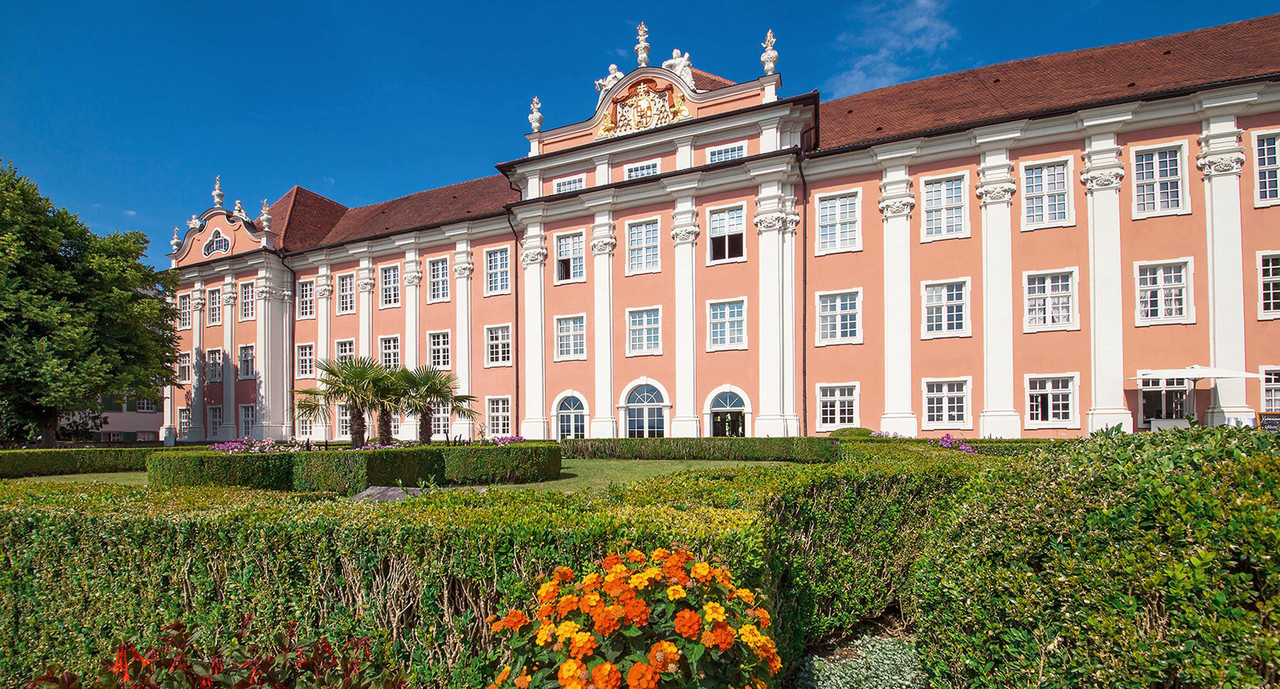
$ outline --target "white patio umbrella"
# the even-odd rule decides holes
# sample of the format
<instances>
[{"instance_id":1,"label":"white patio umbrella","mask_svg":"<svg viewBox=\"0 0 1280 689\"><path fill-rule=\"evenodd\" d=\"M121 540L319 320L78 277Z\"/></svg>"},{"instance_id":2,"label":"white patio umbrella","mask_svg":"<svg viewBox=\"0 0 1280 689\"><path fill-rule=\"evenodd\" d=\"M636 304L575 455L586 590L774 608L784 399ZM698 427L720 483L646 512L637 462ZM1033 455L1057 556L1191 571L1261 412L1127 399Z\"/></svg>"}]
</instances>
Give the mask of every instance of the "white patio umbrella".
<instances>
[{"instance_id":1,"label":"white patio umbrella","mask_svg":"<svg viewBox=\"0 0 1280 689\"><path fill-rule=\"evenodd\" d=\"M1210 366L1192 365L1187 367L1179 368L1142 370L1131 380L1167 379L1176 378L1186 379L1192 381L1189 404L1191 417L1196 418L1196 383L1201 380L1210 379L1236 379L1259 378L1259 374Z\"/></svg>"}]
</instances>

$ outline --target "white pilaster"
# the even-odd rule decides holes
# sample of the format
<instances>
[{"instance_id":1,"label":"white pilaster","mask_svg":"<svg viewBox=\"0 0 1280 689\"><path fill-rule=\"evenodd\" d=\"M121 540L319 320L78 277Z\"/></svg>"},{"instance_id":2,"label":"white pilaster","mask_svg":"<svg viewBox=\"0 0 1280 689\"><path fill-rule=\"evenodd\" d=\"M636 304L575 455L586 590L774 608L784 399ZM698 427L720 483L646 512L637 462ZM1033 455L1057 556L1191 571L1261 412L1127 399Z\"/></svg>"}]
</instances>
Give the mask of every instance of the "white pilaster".
<instances>
[{"instance_id":1,"label":"white pilaster","mask_svg":"<svg viewBox=\"0 0 1280 689\"><path fill-rule=\"evenodd\" d=\"M1014 331L1014 286L1012 260L1012 201L1016 188L1007 148L997 148L983 152L976 192L981 201L983 268L983 335L984 407L979 418L979 430L982 437L1016 438L1021 436L1021 418L1015 407L1015 390L1013 353Z\"/></svg>"},{"instance_id":2,"label":"white pilaster","mask_svg":"<svg viewBox=\"0 0 1280 689\"><path fill-rule=\"evenodd\" d=\"M1241 177L1245 156L1240 140L1243 132L1237 128L1235 114L1219 114L1210 109L1210 115L1203 123L1203 134L1200 138L1201 150L1196 163L1204 175L1206 208L1210 331L1210 365L1238 371L1246 371L1245 342L1245 325L1246 313L1241 268L1243 264L1241 200ZM1214 382L1214 390L1205 420L1208 425L1237 424L1250 425L1254 423L1255 411L1247 405L1245 381L1241 379L1221 379Z\"/></svg>"},{"instance_id":3,"label":"white pilaster","mask_svg":"<svg viewBox=\"0 0 1280 689\"><path fill-rule=\"evenodd\" d=\"M613 350L612 259L616 244L610 210L606 209L595 211L590 245L593 257L592 277L593 293L593 340L594 400L592 407L595 413L590 422L590 438L612 438L618 434L613 413L616 402L613 397Z\"/></svg>"},{"instance_id":4,"label":"white pilaster","mask_svg":"<svg viewBox=\"0 0 1280 689\"><path fill-rule=\"evenodd\" d=\"M357 352L360 357L374 357L373 336L374 293L376 285L376 280L373 272L372 261L370 257L366 256L361 258L357 274L358 310L359 314L358 327Z\"/></svg>"},{"instance_id":5,"label":"white pilaster","mask_svg":"<svg viewBox=\"0 0 1280 689\"><path fill-rule=\"evenodd\" d=\"M601 186L610 183L611 171L608 154L593 157L593 162L595 165L595 186Z\"/></svg>"},{"instance_id":6,"label":"white pilaster","mask_svg":"<svg viewBox=\"0 0 1280 689\"><path fill-rule=\"evenodd\" d=\"M205 417L204 388L206 375L204 335L204 323L205 293L203 281L194 282L190 303L192 330L192 398L190 404L192 422L187 439L198 441L206 440L204 417Z\"/></svg>"},{"instance_id":7,"label":"white pilaster","mask_svg":"<svg viewBox=\"0 0 1280 689\"><path fill-rule=\"evenodd\" d=\"M685 136L674 139L676 146L676 169L685 169L694 166L693 136Z\"/></svg>"},{"instance_id":8,"label":"white pilaster","mask_svg":"<svg viewBox=\"0 0 1280 689\"><path fill-rule=\"evenodd\" d=\"M1086 137L1085 166L1080 176L1088 195L1088 212L1091 331L1091 407L1087 415L1087 428L1089 432L1119 425L1126 431L1133 431L1133 418L1126 405L1123 351L1124 313L1120 296L1125 289L1121 259L1120 213L1122 207L1120 193L1124 171L1115 131L1124 118L1123 114L1099 125Z\"/></svg>"},{"instance_id":9,"label":"white pilaster","mask_svg":"<svg viewBox=\"0 0 1280 689\"><path fill-rule=\"evenodd\" d=\"M691 195L678 195L675 200L671 236L674 248L675 300L674 308L675 326L675 356L676 374L674 403L671 431L672 437L699 437L700 420L696 400L697 320L697 299L695 279L696 241L699 235L695 197Z\"/></svg>"},{"instance_id":10,"label":"white pilaster","mask_svg":"<svg viewBox=\"0 0 1280 689\"><path fill-rule=\"evenodd\" d=\"M471 376L472 360L471 317L472 281L474 266L472 261L469 239L457 239L453 256L453 270L455 275L454 296L456 306L453 351L454 374L457 380L457 393L463 395L472 394ZM473 432L473 422L464 418L455 418L451 425L450 436L471 439Z\"/></svg>"},{"instance_id":11,"label":"white pilaster","mask_svg":"<svg viewBox=\"0 0 1280 689\"><path fill-rule=\"evenodd\" d=\"M527 222L521 261L525 288L524 315L525 336L522 343L525 351L523 364L525 379L523 406L524 414L520 427L520 435L529 439L546 439L548 435L545 382L546 366L546 337L544 287L544 270L548 252L545 246L541 222Z\"/></svg>"},{"instance_id":12,"label":"white pilaster","mask_svg":"<svg viewBox=\"0 0 1280 689\"><path fill-rule=\"evenodd\" d=\"M333 282L329 264L322 264L318 269L315 291L317 304L316 309L317 326L316 361L324 361L331 358L331 331ZM313 437L320 439L329 439L329 432L327 420L323 417L313 420ZM317 387L323 386L323 382L317 381Z\"/></svg>"},{"instance_id":13,"label":"white pilaster","mask_svg":"<svg viewBox=\"0 0 1280 689\"><path fill-rule=\"evenodd\" d=\"M754 222L759 234L758 250L759 282L758 366L760 386L759 412L755 421L754 435L761 437L797 435L799 431L798 419L794 411L794 366L788 368L786 361L788 349L794 347L794 315L786 312L794 310L794 287L789 287L794 267L786 264L792 250L788 246L796 227L796 220L784 181L788 170L781 168L757 174L759 185Z\"/></svg>"},{"instance_id":14,"label":"white pilaster","mask_svg":"<svg viewBox=\"0 0 1280 689\"><path fill-rule=\"evenodd\" d=\"M915 385L912 375L912 336L914 304L911 271L911 214L915 204L908 167L905 162L891 161L883 167L879 208L883 216L884 258L884 410L881 420L881 431L914 437L918 432L918 420L913 407L913 392Z\"/></svg>"},{"instance_id":15,"label":"white pilaster","mask_svg":"<svg viewBox=\"0 0 1280 689\"><path fill-rule=\"evenodd\" d=\"M420 317L420 287L423 276L416 248L408 248L405 253L404 268L404 294L402 305L405 320L404 333L402 337L403 363L404 368L411 371L419 367ZM418 439L418 425L421 420L415 415L407 415L402 421L400 427L400 437L414 440Z\"/></svg>"},{"instance_id":16,"label":"white pilaster","mask_svg":"<svg viewBox=\"0 0 1280 689\"><path fill-rule=\"evenodd\" d=\"M223 420L221 429L211 429L218 439L227 440L235 439L237 435L236 396L235 397L237 355L235 341L235 330L238 318L236 304L239 297L236 283L233 276L227 275L223 283L223 303L217 306L223 309L223 362L222 366L223 394Z\"/></svg>"}]
</instances>

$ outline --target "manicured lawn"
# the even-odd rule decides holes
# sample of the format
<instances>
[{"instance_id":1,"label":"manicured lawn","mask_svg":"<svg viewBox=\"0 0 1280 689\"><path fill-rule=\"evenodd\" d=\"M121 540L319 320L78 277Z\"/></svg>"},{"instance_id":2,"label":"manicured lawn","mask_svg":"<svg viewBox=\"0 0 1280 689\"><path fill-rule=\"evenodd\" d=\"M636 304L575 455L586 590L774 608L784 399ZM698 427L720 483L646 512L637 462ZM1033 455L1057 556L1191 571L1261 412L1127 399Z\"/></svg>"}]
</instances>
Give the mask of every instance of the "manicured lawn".
<instances>
[{"instance_id":1,"label":"manicured lawn","mask_svg":"<svg viewBox=\"0 0 1280 689\"><path fill-rule=\"evenodd\" d=\"M785 464L780 462L695 461L588 459L565 459L563 464L561 476L558 480L527 484L493 486L490 488L505 490L531 489L553 491L575 491L608 487L611 482L628 483L660 475L694 469L708 469L748 465L756 466ZM145 486L147 481L145 472L119 472L121 473L77 474L24 478L19 481L72 482L98 482L122 485Z\"/></svg>"},{"instance_id":2,"label":"manicured lawn","mask_svg":"<svg viewBox=\"0 0 1280 689\"><path fill-rule=\"evenodd\" d=\"M783 462L697 461L663 460L570 459L564 459L559 480L517 485L499 485L492 488L507 490L529 489L564 491L574 491L607 487L611 483L628 483L660 475L694 469L709 469L747 465L756 466L783 465Z\"/></svg>"},{"instance_id":3,"label":"manicured lawn","mask_svg":"<svg viewBox=\"0 0 1280 689\"><path fill-rule=\"evenodd\" d=\"M18 479L19 481L30 482L36 481L65 483L70 482L77 482L81 483L94 482L134 486L145 486L147 482L146 471L134 472L103 473L91 474L73 474L33 477Z\"/></svg>"}]
</instances>

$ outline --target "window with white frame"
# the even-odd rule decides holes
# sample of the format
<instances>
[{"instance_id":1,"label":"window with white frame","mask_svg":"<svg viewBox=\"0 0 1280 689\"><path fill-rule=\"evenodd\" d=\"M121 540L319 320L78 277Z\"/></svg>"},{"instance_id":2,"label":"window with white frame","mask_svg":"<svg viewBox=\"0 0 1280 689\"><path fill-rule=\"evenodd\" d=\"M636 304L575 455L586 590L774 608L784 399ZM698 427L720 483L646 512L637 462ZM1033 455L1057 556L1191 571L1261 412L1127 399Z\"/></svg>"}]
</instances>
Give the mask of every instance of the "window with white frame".
<instances>
[{"instance_id":1,"label":"window with white frame","mask_svg":"<svg viewBox=\"0 0 1280 689\"><path fill-rule=\"evenodd\" d=\"M401 415L396 413L391 414L390 427L392 438L399 434L401 426Z\"/></svg>"},{"instance_id":2,"label":"window with white frame","mask_svg":"<svg viewBox=\"0 0 1280 689\"><path fill-rule=\"evenodd\" d=\"M1068 427L1075 424L1075 378L1071 376L1054 376L1050 377L1029 377L1026 386L1027 402L1027 428L1052 427Z\"/></svg>"},{"instance_id":3,"label":"window with white frame","mask_svg":"<svg viewBox=\"0 0 1280 689\"><path fill-rule=\"evenodd\" d=\"M585 233L581 232L573 232L556 236L556 282L562 282L579 281L585 279L585 260L584 255Z\"/></svg>"},{"instance_id":4,"label":"window with white frame","mask_svg":"<svg viewBox=\"0 0 1280 689\"><path fill-rule=\"evenodd\" d=\"M428 261L428 275L429 283L428 302L440 302L447 301L450 297L450 286L448 258L439 258Z\"/></svg>"},{"instance_id":5,"label":"window with white frame","mask_svg":"<svg viewBox=\"0 0 1280 689\"><path fill-rule=\"evenodd\" d=\"M215 253L227 253L230 249L230 241L226 236L221 233L220 229L215 229L206 243L202 246L202 252L205 257L208 257Z\"/></svg>"},{"instance_id":6,"label":"window with white frame","mask_svg":"<svg viewBox=\"0 0 1280 689\"><path fill-rule=\"evenodd\" d=\"M665 437L665 412L666 404L663 394L656 386L649 384L642 384L637 386L628 394L626 402L627 434L628 438Z\"/></svg>"},{"instance_id":7,"label":"window with white frame","mask_svg":"<svg viewBox=\"0 0 1280 689\"><path fill-rule=\"evenodd\" d=\"M586 430L587 422L585 405L581 399L575 395L570 395L563 398L556 406L557 440L582 439L586 437Z\"/></svg>"},{"instance_id":8,"label":"window with white frame","mask_svg":"<svg viewBox=\"0 0 1280 689\"><path fill-rule=\"evenodd\" d=\"M1181 261L1157 264L1139 264L1137 268L1137 324L1183 323L1191 321L1190 284L1189 277L1190 271L1188 262Z\"/></svg>"},{"instance_id":9,"label":"window with white frame","mask_svg":"<svg viewBox=\"0 0 1280 689\"><path fill-rule=\"evenodd\" d=\"M554 180L554 193L557 194L579 191L585 188L585 174L581 174L573 176Z\"/></svg>"},{"instance_id":10,"label":"window with white frame","mask_svg":"<svg viewBox=\"0 0 1280 689\"><path fill-rule=\"evenodd\" d=\"M1064 225L1069 223L1069 196L1068 163L1064 161L1029 165L1024 168L1023 201L1025 227L1043 227Z\"/></svg>"},{"instance_id":11,"label":"window with white frame","mask_svg":"<svg viewBox=\"0 0 1280 689\"><path fill-rule=\"evenodd\" d=\"M433 407L433 412L431 422L431 431L433 437L438 436L444 438L450 437L451 423L451 417L450 408L443 406Z\"/></svg>"},{"instance_id":12,"label":"window with white frame","mask_svg":"<svg viewBox=\"0 0 1280 689\"><path fill-rule=\"evenodd\" d=\"M1264 203L1280 201L1280 151L1278 151L1278 134L1257 135L1256 144L1257 196L1259 201Z\"/></svg>"},{"instance_id":13,"label":"window with white frame","mask_svg":"<svg viewBox=\"0 0 1280 689\"><path fill-rule=\"evenodd\" d=\"M253 427L256 423L256 406L251 404L245 404L239 406L240 413L239 417L240 423L240 433L241 437L247 437L251 435Z\"/></svg>"},{"instance_id":14,"label":"window with white frame","mask_svg":"<svg viewBox=\"0 0 1280 689\"><path fill-rule=\"evenodd\" d=\"M745 247L745 210L741 207L713 210L709 214L709 249L711 262L729 261L743 258Z\"/></svg>"},{"instance_id":15,"label":"window with white frame","mask_svg":"<svg viewBox=\"0 0 1280 689\"><path fill-rule=\"evenodd\" d=\"M1261 386L1262 384L1262 412L1280 413L1280 368L1268 368L1262 370Z\"/></svg>"},{"instance_id":16,"label":"window with white frame","mask_svg":"<svg viewBox=\"0 0 1280 689\"><path fill-rule=\"evenodd\" d=\"M336 436L340 438L349 438L351 433L351 417L348 405L344 404L337 404L337 419Z\"/></svg>"},{"instance_id":17,"label":"window with white frame","mask_svg":"<svg viewBox=\"0 0 1280 689\"><path fill-rule=\"evenodd\" d=\"M110 431L106 433L106 437L107 442L124 442L124 436L123 432L119 431Z\"/></svg>"},{"instance_id":18,"label":"window with white frame","mask_svg":"<svg viewBox=\"0 0 1280 689\"><path fill-rule=\"evenodd\" d=\"M240 312L239 321L255 320L256 315L255 288L253 282L244 282L239 284L239 292Z\"/></svg>"},{"instance_id":19,"label":"window with white frame","mask_svg":"<svg viewBox=\"0 0 1280 689\"><path fill-rule=\"evenodd\" d=\"M653 220L644 222L628 224L627 229L627 240L628 256L627 273L651 272L659 270L660 266L659 257L659 220Z\"/></svg>"},{"instance_id":20,"label":"window with white frame","mask_svg":"<svg viewBox=\"0 0 1280 689\"><path fill-rule=\"evenodd\" d=\"M447 369L451 367L450 331L439 331L428 333L428 360L431 366L438 369Z\"/></svg>"},{"instance_id":21,"label":"window with white frame","mask_svg":"<svg viewBox=\"0 0 1280 689\"><path fill-rule=\"evenodd\" d=\"M1259 257L1259 299L1260 317L1267 318L1275 318L1280 317L1280 253L1274 254L1264 254Z\"/></svg>"},{"instance_id":22,"label":"window with white frame","mask_svg":"<svg viewBox=\"0 0 1280 689\"><path fill-rule=\"evenodd\" d=\"M853 290L845 292L818 294L818 345L849 343L856 343L862 341L859 326L859 314L860 290Z\"/></svg>"},{"instance_id":23,"label":"window with white frame","mask_svg":"<svg viewBox=\"0 0 1280 689\"><path fill-rule=\"evenodd\" d=\"M238 349L239 373L238 377L241 379L251 379L256 377L256 370L255 349L255 345L240 345Z\"/></svg>"},{"instance_id":24,"label":"window with white frame","mask_svg":"<svg viewBox=\"0 0 1280 689\"><path fill-rule=\"evenodd\" d=\"M965 179L962 175L949 178L926 181L924 187L924 234L926 239L933 239L965 235L967 228L965 213Z\"/></svg>"},{"instance_id":25,"label":"window with white frame","mask_svg":"<svg viewBox=\"0 0 1280 689\"><path fill-rule=\"evenodd\" d=\"M214 432L223 425L223 407L219 405L214 405L209 407L208 411L209 415L209 431Z\"/></svg>"},{"instance_id":26,"label":"window with white frame","mask_svg":"<svg viewBox=\"0 0 1280 689\"><path fill-rule=\"evenodd\" d=\"M206 380L209 382L223 382L223 362L224 364L223 351L220 349L211 349L206 351Z\"/></svg>"},{"instance_id":27,"label":"window with white frame","mask_svg":"<svg viewBox=\"0 0 1280 689\"><path fill-rule=\"evenodd\" d=\"M179 383L190 383L192 378L192 354L189 352L182 352L178 354L177 365L177 378Z\"/></svg>"},{"instance_id":28,"label":"window with white frame","mask_svg":"<svg viewBox=\"0 0 1280 689\"><path fill-rule=\"evenodd\" d=\"M969 427L968 380L925 380L925 429L965 428Z\"/></svg>"},{"instance_id":29,"label":"window with white frame","mask_svg":"<svg viewBox=\"0 0 1280 689\"><path fill-rule=\"evenodd\" d=\"M709 349L740 349L746 346L746 326L745 300L733 300L729 301L708 302L708 341Z\"/></svg>"},{"instance_id":30,"label":"window with white frame","mask_svg":"<svg viewBox=\"0 0 1280 689\"><path fill-rule=\"evenodd\" d=\"M568 359L586 359L585 336L585 317L581 315L573 316L559 317L555 319L556 358L561 360Z\"/></svg>"},{"instance_id":31,"label":"window with white frame","mask_svg":"<svg viewBox=\"0 0 1280 689\"><path fill-rule=\"evenodd\" d=\"M967 303L968 281L953 281L955 282L926 283L924 287L924 338L963 335L970 333Z\"/></svg>"},{"instance_id":32,"label":"window with white frame","mask_svg":"<svg viewBox=\"0 0 1280 689\"><path fill-rule=\"evenodd\" d=\"M354 340L348 339L335 341L335 359L339 362L345 362L355 359L355 345Z\"/></svg>"},{"instance_id":33,"label":"window with white frame","mask_svg":"<svg viewBox=\"0 0 1280 689\"><path fill-rule=\"evenodd\" d=\"M178 409L178 432L180 436L185 437L189 435L192 424L192 413L190 408L183 407Z\"/></svg>"},{"instance_id":34,"label":"window with white frame","mask_svg":"<svg viewBox=\"0 0 1280 689\"><path fill-rule=\"evenodd\" d=\"M384 308L397 307L401 304L400 275L400 265L391 265L381 267L380 271L381 297L380 306Z\"/></svg>"},{"instance_id":35,"label":"window with white frame","mask_svg":"<svg viewBox=\"0 0 1280 689\"><path fill-rule=\"evenodd\" d=\"M158 433L154 431L138 431L136 435L136 440L140 442L149 442L158 441Z\"/></svg>"},{"instance_id":36,"label":"window with white frame","mask_svg":"<svg viewBox=\"0 0 1280 689\"><path fill-rule=\"evenodd\" d=\"M489 326L485 328L487 349L486 365L492 366L499 365L507 365L511 363L511 328L508 324L498 326Z\"/></svg>"},{"instance_id":37,"label":"window with white frame","mask_svg":"<svg viewBox=\"0 0 1280 689\"><path fill-rule=\"evenodd\" d=\"M1153 419L1165 420L1185 419L1185 405L1189 387L1186 379L1179 378L1161 379L1151 379L1145 378L1140 381L1140 410L1143 426L1150 426Z\"/></svg>"},{"instance_id":38,"label":"window with white frame","mask_svg":"<svg viewBox=\"0 0 1280 689\"><path fill-rule=\"evenodd\" d=\"M628 332L627 349L629 355L640 354L661 354L661 338L660 309L656 308L631 310L627 311L628 325Z\"/></svg>"},{"instance_id":39,"label":"window with white frame","mask_svg":"<svg viewBox=\"0 0 1280 689\"><path fill-rule=\"evenodd\" d=\"M301 378L310 378L315 376L315 348L314 344L297 344L296 349L297 376Z\"/></svg>"},{"instance_id":40,"label":"window with white frame","mask_svg":"<svg viewBox=\"0 0 1280 689\"><path fill-rule=\"evenodd\" d=\"M206 324L210 326L220 326L222 323L222 292L221 288L213 288L206 291Z\"/></svg>"},{"instance_id":41,"label":"window with white frame","mask_svg":"<svg viewBox=\"0 0 1280 689\"><path fill-rule=\"evenodd\" d=\"M401 360L400 336L385 336L379 338L380 363L387 368L395 369L399 369Z\"/></svg>"},{"instance_id":42,"label":"window with white frame","mask_svg":"<svg viewBox=\"0 0 1280 689\"><path fill-rule=\"evenodd\" d=\"M177 298L177 303L178 321L177 328L180 330L190 329L192 326L192 307L190 294L180 294Z\"/></svg>"},{"instance_id":43,"label":"window with white frame","mask_svg":"<svg viewBox=\"0 0 1280 689\"><path fill-rule=\"evenodd\" d=\"M296 419L295 425L295 436L305 438L311 436L313 432L313 422L311 418L304 417Z\"/></svg>"},{"instance_id":44,"label":"window with white frame","mask_svg":"<svg viewBox=\"0 0 1280 689\"><path fill-rule=\"evenodd\" d=\"M337 298L336 311L338 315L351 314L356 312L356 296L355 275L350 273L337 276Z\"/></svg>"},{"instance_id":45,"label":"window with white frame","mask_svg":"<svg viewBox=\"0 0 1280 689\"><path fill-rule=\"evenodd\" d=\"M819 430L833 430L838 428L858 426L858 385L844 384L842 385L818 385L819 405Z\"/></svg>"},{"instance_id":46,"label":"window with white frame","mask_svg":"<svg viewBox=\"0 0 1280 689\"><path fill-rule=\"evenodd\" d=\"M492 397L487 399L487 436L491 438L511 435L511 397Z\"/></svg>"},{"instance_id":47,"label":"window with white frame","mask_svg":"<svg viewBox=\"0 0 1280 689\"><path fill-rule=\"evenodd\" d=\"M652 160L644 162L631 164L624 166L624 177L628 180L655 175L660 172L660 160Z\"/></svg>"},{"instance_id":48,"label":"window with white frame","mask_svg":"<svg viewBox=\"0 0 1280 689\"><path fill-rule=\"evenodd\" d=\"M1185 205L1184 193L1186 187L1180 147L1174 147L1163 149L1134 152L1134 178L1135 210L1139 216L1181 211Z\"/></svg>"},{"instance_id":49,"label":"window with white frame","mask_svg":"<svg viewBox=\"0 0 1280 689\"><path fill-rule=\"evenodd\" d=\"M858 231L858 192L850 193L820 197L818 203L818 244L817 249L818 253L846 250L855 250L860 248L860 239Z\"/></svg>"},{"instance_id":50,"label":"window with white frame","mask_svg":"<svg viewBox=\"0 0 1280 689\"><path fill-rule=\"evenodd\" d=\"M485 294L503 294L510 291L510 255L509 248L502 248L485 251L486 279Z\"/></svg>"},{"instance_id":51,"label":"window with white frame","mask_svg":"<svg viewBox=\"0 0 1280 689\"><path fill-rule=\"evenodd\" d=\"M149 399L138 399L136 406L136 411L146 413L156 412L156 406L154 401Z\"/></svg>"},{"instance_id":52,"label":"window with white frame","mask_svg":"<svg viewBox=\"0 0 1280 689\"><path fill-rule=\"evenodd\" d=\"M746 141L736 143L712 147L707 150L707 163L712 164L730 161L745 157L746 153Z\"/></svg>"},{"instance_id":53,"label":"window with white frame","mask_svg":"<svg viewBox=\"0 0 1280 689\"><path fill-rule=\"evenodd\" d=\"M1069 328L1075 326L1075 280L1073 271L1027 274L1025 286L1025 323L1028 330L1045 330Z\"/></svg>"},{"instance_id":54,"label":"window with white frame","mask_svg":"<svg viewBox=\"0 0 1280 689\"><path fill-rule=\"evenodd\" d=\"M307 319L315 317L315 282L311 280L297 282L297 319Z\"/></svg>"}]
</instances>

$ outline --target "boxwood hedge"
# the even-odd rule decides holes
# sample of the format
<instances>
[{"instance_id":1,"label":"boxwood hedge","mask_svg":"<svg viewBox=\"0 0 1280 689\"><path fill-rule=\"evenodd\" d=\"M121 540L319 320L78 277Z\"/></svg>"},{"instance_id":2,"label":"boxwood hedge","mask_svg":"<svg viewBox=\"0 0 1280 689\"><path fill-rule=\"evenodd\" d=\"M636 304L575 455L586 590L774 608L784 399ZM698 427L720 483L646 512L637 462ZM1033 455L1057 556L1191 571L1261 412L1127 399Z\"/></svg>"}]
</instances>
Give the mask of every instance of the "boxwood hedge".
<instances>
[{"instance_id":1,"label":"boxwood hedge","mask_svg":"<svg viewBox=\"0 0 1280 689\"><path fill-rule=\"evenodd\" d=\"M459 485L481 485L501 483L523 483L553 480L559 477L562 467L562 451L560 445L554 442L526 441L504 445L461 445L440 447L444 457L444 478L447 483Z\"/></svg>"},{"instance_id":2,"label":"boxwood hedge","mask_svg":"<svg viewBox=\"0 0 1280 689\"><path fill-rule=\"evenodd\" d=\"M139 471L145 470L146 458L158 448L112 448L36 449L6 450L0 452L0 478L13 478L70 474Z\"/></svg>"},{"instance_id":3,"label":"boxwood hedge","mask_svg":"<svg viewBox=\"0 0 1280 689\"><path fill-rule=\"evenodd\" d=\"M146 461L148 485L156 487L231 486L275 490L292 490L294 454L285 452L233 454L206 450L186 450L182 451L153 452Z\"/></svg>"},{"instance_id":4,"label":"boxwood hedge","mask_svg":"<svg viewBox=\"0 0 1280 689\"><path fill-rule=\"evenodd\" d=\"M803 437L799 438L633 438L568 440L561 442L565 455L577 458L655 460L687 460L777 461L810 464L830 463L840 459L840 449L838 441L826 438Z\"/></svg>"},{"instance_id":5,"label":"boxwood hedge","mask_svg":"<svg viewBox=\"0 0 1280 689\"><path fill-rule=\"evenodd\" d=\"M298 452L293 459L292 489L299 491L333 491L345 495L353 495L371 486L415 486L421 483L440 485L445 482L445 464L441 450L437 447L421 446L415 447L351 451L330 451Z\"/></svg>"}]
</instances>

